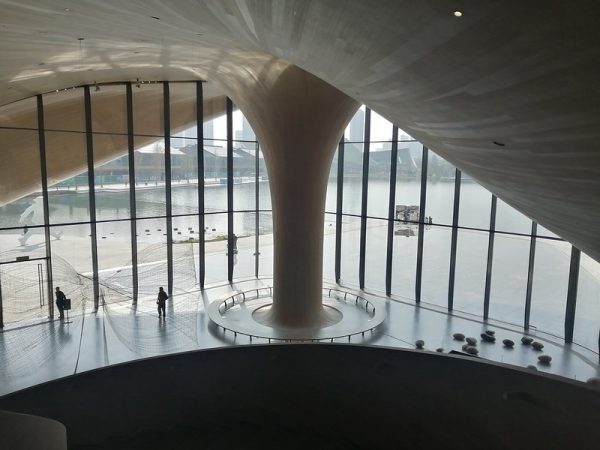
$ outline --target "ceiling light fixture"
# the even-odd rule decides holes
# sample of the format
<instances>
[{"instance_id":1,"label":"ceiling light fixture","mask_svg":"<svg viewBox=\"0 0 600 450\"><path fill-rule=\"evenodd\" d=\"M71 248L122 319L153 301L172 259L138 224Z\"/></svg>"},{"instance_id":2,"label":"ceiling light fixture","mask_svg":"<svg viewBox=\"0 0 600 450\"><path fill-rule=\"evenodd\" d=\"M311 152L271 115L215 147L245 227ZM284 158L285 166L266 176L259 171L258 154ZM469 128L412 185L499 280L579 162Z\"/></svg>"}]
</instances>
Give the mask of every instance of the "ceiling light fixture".
<instances>
[{"instance_id":1,"label":"ceiling light fixture","mask_svg":"<svg viewBox=\"0 0 600 450\"><path fill-rule=\"evenodd\" d=\"M454 11L454 13L453 13L455 17L462 17L463 13L460 11Z\"/></svg>"},{"instance_id":2,"label":"ceiling light fixture","mask_svg":"<svg viewBox=\"0 0 600 450\"><path fill-rule=\"evenodd\" d=\"M77 71L81 71L82 69L83 51L82 44L84 40L83 36L78 38L79 46L79 63L77 69Z\"/></svg>"}]
</instances>

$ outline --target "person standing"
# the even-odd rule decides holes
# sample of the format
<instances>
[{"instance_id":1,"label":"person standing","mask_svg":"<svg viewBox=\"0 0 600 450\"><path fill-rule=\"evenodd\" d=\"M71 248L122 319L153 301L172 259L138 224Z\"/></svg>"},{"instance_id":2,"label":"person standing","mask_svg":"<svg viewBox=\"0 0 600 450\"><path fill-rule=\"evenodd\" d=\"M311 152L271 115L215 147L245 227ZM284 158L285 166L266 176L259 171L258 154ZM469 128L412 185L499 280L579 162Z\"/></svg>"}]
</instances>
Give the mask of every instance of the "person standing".
<instances>
[{"instance_id":1,"label":"person standing","mask_svg":"<svg viewBox=\"0 0 600 450\"><path fill-rule=\"evenodd\" d=\"M159 287L159 291L158 293L157 300L159 319L161 316L161 310L162 312L162 317L166 319L166 311L165 313L166 305L166 300L169 298L167 293L163 290L163 287Z\"/></svg>"},{"instance_id":2,"label":"person standing","mask_svg":"<svg viewBox=\"0 0 600 450\"><path fill-rule=\"evenodd\" d=\"M64 293L60 290L60 287L56 287L55 294L55 299L56 305L60 313L59 319L64 319L64 310L66 301L66 297Z\"/></svg>"}]
</instances>

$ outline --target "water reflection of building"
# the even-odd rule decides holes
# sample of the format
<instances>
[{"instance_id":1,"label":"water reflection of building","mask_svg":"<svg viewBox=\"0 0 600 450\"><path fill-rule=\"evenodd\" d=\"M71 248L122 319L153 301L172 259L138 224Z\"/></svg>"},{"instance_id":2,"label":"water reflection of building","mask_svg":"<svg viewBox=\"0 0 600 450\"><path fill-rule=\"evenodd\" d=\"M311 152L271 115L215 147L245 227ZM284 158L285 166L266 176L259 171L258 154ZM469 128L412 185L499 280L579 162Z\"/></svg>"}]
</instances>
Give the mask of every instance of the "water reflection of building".
<instances>
[{"instance_id":1,"label":"water reflection of building","mask_svg":"<svg viewBox=\"0 0 600 450\"><path fill-rule=\"evenodd\" d=\"M395 224L394 234L408 237L415 236L418 230L418 225L416 225L420 217L418 205L396 205L395 214L395 219L402 222Z\"/></svg>"},{"instance_id":2,"label":"water reflection of building","mask_svg":"<svg viewBox=\"0 0 600 450\"><path fill-rule=\"evenodd\" d=\"M397 161L397 179L418 179L420 176L420 154L422 151L422 145L415 142L398 142ZM371 148L369 152L369 176L372 178L384 178L389 179L391 162L392 142L384 142L378 147ZM345 176L362 176L363 168L363 144L346 141L344 147L344 172ZM337 168L337 153L333 160L332 169Z\"/></svg>"},{"instance_id":3,"label":"water reflection of building","mask_svg":"<svg viewBox=\"0 0 600 450\"><path fill-rule=\"evenodd\" d=\"M158 142L135 151L135 159L136 181L164 181L164 142ZM171 147L171 174L173 180L188 179L197 179L198 149L197 144L189 144L179 148ZM203 153L205 173L206 177L227 178L227 149L224 143L207 141L204 146ZM256 168L256 152L254 143L236 142L233 151L233 173L234 177L250 176L255 174ZM97 184L122 183L128 182L129 163L127 157L122 157L96 168L95 172ZM84 186L87 182L87 176L80 176L61 184L78 183ZM266 173L263 158L259 154L259 167L262 173Z\"/></svg>"}]
</instances>

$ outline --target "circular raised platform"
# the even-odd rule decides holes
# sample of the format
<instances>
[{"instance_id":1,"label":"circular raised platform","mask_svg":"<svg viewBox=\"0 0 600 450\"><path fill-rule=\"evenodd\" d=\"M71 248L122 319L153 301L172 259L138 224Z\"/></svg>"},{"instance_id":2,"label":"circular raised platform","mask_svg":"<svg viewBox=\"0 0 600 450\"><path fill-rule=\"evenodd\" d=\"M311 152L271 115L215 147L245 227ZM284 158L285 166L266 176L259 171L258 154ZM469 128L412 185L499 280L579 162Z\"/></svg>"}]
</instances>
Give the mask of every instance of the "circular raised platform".
<instances>
[{"instance_id":1,"label":"circular raised platform","mask_svg":"<svg viewBox=\"0 0 600 450\"><path fill-rule=\"evenodd\" d=\"M383 322L385 318L384 308L374 302L351 293L335 289L323 289L323 298L322 303L328 319L327 323L318 326L306 328L288 328L271 324L268 319L268 313L273 301L271 288L262 288L239 293L225 299L211 303L208 309L209 318L217 325L225 330L244 335L271 340L290 341L317 341L348 337L371 331Z\"/></svg>"}]
</instances>

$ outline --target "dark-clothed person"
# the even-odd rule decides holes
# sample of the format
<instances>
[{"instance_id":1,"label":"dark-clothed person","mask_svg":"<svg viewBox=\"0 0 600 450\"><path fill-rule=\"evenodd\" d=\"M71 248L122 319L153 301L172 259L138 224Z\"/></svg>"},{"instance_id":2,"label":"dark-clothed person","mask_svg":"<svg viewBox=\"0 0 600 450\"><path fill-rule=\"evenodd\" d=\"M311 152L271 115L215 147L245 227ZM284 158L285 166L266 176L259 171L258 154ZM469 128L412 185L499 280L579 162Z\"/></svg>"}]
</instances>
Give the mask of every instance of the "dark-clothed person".
<instances>
[{"instance_id":1,"label":"dark-clothed person","mask_svg":"<svg viewBox=\"0 0 600 450\"><path fill-rule=\"evenodd\" d=\"M60 290L60 287L56 287L55 298L56 305L58 309L60 314L59 318L64 320L64 310L66 301L66 297L64 293Z\"/></svg>"},{"instance_id":2,"label":"dark-clothed person","mask_svg":"<svg viewBox=\"0 0 600 450\"><path fill-rule=\"evenodd\" d=\"M161 317L161 313L162 313L162 317L166 317L165 309L166 307L166 300L169 298L167 294L163 289L163 287L159 287L159 293L158 291L157 301L159 318Z\"/></svg>"}]
</instances>

